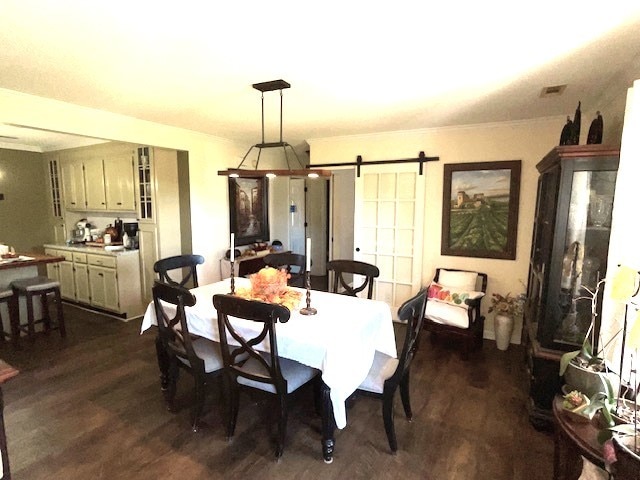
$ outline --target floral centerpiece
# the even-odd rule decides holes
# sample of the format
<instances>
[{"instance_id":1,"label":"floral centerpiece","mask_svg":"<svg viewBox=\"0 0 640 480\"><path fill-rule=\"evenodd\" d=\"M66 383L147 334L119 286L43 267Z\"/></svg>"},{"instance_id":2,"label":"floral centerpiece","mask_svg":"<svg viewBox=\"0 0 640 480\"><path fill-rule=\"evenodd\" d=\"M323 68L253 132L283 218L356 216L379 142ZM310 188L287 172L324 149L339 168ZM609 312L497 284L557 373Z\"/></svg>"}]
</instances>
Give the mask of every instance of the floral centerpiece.
<instances>
[{"instance_id":1,"label":"floral centerpiece","mask_svg":"<svg viewBox=\"0 0 640 480\"><path fill-rule=\"evenodd\" d=\"M524 301L524 295L513 296L509 293L505 296L494 292L491 297L491 304L488 310L489 314L495 311L497 315L504 315L512 317L522 314Z\"/></svg>"},{"instance_id":2,"label":"floral centerpiece","mask_svg":"<svg viewBox=\"0 0 640 480\"><path fill-rule=\"evenodd\" d=\"M291 310L295 309L298 305L303 294L287 287L287 281L291 276L284 270L280 270L270 267L265 267L256 273L249 276L252 288L242 288L236 289L236 295L246 299L257 300L268 303L273 303L285 306Z\"/></svg>"}]
</instances>

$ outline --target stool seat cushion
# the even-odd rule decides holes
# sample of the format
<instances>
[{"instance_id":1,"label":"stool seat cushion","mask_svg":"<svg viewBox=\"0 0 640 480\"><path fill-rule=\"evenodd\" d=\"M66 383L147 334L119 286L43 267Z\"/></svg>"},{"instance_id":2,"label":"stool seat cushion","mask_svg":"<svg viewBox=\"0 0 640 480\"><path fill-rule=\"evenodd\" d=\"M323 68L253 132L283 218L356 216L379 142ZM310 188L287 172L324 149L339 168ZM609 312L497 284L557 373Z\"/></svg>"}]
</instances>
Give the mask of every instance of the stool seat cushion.
<instances>
[{"instance_id":1,"label":"stool seat cushion","mask_svg":"<svg viewBox=\"0 0 640 480\"><path fill-rule=\"evenodd\" d=\"M36 277L27 278L23 279L15 280L11 283L12 288L19 291L34 292L56 288L60 288L60 282L50 279L45 276L38 276Z\"/></svg>"},{"instance_id":2,"label":"stool seat cushion","mask_svg":"<svg viewBox=\"0 0 640 480\"><path fill-rule=\"evenodd\" d=\"M5 291L0 291L0 299L11 298L9 297L13 296L13 291L11 290L3 290Z\"/></svg>"}]
</instances>

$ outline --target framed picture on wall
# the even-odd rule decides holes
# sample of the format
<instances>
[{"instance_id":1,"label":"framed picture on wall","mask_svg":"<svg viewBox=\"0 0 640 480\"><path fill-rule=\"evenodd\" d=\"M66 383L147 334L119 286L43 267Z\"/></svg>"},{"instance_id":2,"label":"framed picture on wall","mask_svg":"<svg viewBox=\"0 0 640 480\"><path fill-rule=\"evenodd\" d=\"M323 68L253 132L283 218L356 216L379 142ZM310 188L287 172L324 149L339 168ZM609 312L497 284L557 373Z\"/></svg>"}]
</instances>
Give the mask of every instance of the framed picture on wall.
<instances>
[{"instance_id":1,"label":"framed picture on wall","mask_svg":"<svg viewBox=\"0 0 640 480\"><path fill-rule=\"evenodd\" d=\"M235 234L235 245L239 246L261 241L268 241L270 236L268 220L268 178L229 178L230 231Z\"/></svg>"},{"instance_id":2,"label":"framed picture on wall","mask_svg":"<svg viewBox=\"0 0 640 480\"><path fill-rule=\"evenodd\" d=\"M503 259L516 259L516 250L521 164L521 160L511 161L477 162L444 165L443 199L443 219L441 243L441 254L446 255Z\"/></svg>"}]
</instances>

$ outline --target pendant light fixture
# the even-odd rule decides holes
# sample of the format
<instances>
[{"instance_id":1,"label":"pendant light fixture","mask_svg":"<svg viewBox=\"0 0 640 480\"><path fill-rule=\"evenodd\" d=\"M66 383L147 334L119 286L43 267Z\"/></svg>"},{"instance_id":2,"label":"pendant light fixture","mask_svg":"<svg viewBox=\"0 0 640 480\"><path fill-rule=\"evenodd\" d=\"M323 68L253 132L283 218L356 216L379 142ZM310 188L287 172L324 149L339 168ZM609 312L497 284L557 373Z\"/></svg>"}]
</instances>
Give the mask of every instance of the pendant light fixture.
<instances>
[{"instance_id":1,"label":"pendant light fixture","mask_svg":"<svg viewBox=\"0 0 640 480\"><path fill-rule=\"evenodd\" d=\"M253 84L252 87L261 92L262 132L261 142L250 147L237 168L220 171L217 174L230 177L259 178L265 177L286 176L306 177L315 178L321 176L331 176L330 170L312 169L308 168L303 165L293 147L282 139L282 125L283 97L282 90L290 87L289 83L281 79L271 81ZM280 137L278 142L265 142L264 105L264 93L276 90L280 90ZM281 149L283 157L282 162L286 163L286 169L259 169L260 158L263 149ZM244 164L254 149L257 149L257 156L254 169L246 168L242 168ZM292 160L290 163L290 154L300 168L292 168Z\"/></svg>"}]
</instances>

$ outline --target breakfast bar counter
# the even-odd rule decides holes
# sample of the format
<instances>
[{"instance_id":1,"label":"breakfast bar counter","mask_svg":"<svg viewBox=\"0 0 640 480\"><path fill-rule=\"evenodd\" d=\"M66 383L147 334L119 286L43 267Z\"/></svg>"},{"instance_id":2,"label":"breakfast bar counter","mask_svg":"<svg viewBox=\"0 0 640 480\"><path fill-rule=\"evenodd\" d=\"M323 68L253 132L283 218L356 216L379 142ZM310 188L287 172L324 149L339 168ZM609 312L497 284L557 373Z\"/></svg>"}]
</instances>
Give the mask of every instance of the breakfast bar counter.
<instances>
[{"instance_id":1,"label":"breakfast bar counter","mask_svg":"<svg viewBox=\"0 0 640 480\"><path fill-rule=\"evenodd\" d=\"M27 254L20 254L15 258L0 259L0 290L7 289L12 281L18 279L33 277L38 275L38 266L50 263L60 262L64 260L64 257L33 253Z\"/></svg>"}]
</instances>

